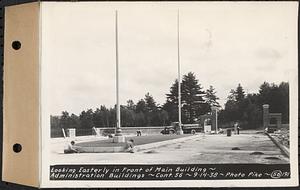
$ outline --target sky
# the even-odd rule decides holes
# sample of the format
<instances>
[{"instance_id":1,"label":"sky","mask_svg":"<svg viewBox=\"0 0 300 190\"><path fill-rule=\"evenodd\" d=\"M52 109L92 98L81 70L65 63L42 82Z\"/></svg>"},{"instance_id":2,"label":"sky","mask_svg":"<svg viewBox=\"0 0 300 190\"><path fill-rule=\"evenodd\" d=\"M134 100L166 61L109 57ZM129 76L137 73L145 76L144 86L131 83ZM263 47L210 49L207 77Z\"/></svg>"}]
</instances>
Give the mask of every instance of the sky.
<instances>
[{"instance_id":1,"label":"sky","mask_svg":"<svg viewBox=\"0 0 300 190\"><path fill-rule=\"evenodd\" d=\"M137 3L63 2L44 2L42 8L42 40L41 44L42 94L46 94L49 112L53 115L58 115L63 111L78 114L82 111L90 108L94 109L103 105L110 107L116 103L116 63L115 32L115 10L118 10L118 24L120 84L120 104L126 104L127 99L132 99L135 103L149 92L161 106L166 100L166 94L177 77L177 13L179 9L180 52L181 74L183 75L193 71L205 91L211 85L216 89L221 105L225 103L231 89L235 89L240 82L248 94L258 92L259 87L264 81L278 83L292 80L296 77L297 69L297 3L237 2L223 3L219 2L205 3Z\"/></svg>"}]
</instances>

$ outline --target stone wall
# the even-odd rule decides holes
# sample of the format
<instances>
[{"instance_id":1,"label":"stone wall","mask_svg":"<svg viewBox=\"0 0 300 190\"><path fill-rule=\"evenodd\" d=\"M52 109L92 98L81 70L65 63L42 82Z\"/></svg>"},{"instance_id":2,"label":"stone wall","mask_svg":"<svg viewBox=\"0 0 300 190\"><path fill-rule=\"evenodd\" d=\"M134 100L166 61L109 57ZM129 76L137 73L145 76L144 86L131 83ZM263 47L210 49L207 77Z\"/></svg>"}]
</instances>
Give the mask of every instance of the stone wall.
<instances>
[{"instance_id":1,"label":"stone wall","mask_svg":"<svg viewBox=\"0 0 300 190\"><path fill-rule=\"evenodd\" d=\"M115 128L113 127L109 128L98 128L93 129L94 128L86 129L74 129L76 128L65 129L67 138L68 137L71 136L86 136L95 135L99 134L103 136L106 136L110 134L114 134L115 132ZM122 127L122 134L127 135L136 135L136 131L139 130L142 132L142 136L144 134L160 134L160 132L167 126L159 126L157 127ZM58 138L63 137L63 133L62 130L56 131L58 130L51 130L51 138ZM95 129L97 130L97 133L96 134Z\"/></svg>"}]
</instances>

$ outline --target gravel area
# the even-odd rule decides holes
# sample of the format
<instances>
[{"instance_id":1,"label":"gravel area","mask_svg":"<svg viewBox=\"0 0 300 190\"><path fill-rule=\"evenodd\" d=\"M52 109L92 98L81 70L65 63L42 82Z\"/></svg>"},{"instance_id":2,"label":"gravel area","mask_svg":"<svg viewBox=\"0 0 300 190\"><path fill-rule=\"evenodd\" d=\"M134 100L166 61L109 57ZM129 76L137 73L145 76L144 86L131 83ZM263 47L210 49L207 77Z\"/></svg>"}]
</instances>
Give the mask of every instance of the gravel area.
<instances>
[{"instance_id":1,"label":"gravel area","mask_svg":"<svg viewBox=\"0 0 300 190\"><path fill-rule=\"evenodd\" d=\"M287 129L281 129L274 132L275 133L270 134L275 140L284 146L288 148L289 148L290 141L289 134L289 130Z\"/></svg>"}]
</instances>

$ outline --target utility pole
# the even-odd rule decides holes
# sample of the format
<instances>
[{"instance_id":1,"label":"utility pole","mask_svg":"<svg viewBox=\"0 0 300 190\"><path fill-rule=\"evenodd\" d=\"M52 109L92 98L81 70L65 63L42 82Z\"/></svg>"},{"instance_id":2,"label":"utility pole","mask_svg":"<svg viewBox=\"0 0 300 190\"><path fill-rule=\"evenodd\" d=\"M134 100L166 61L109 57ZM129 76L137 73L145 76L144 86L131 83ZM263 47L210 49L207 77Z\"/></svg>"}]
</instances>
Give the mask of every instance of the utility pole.
<instances>
[{"instance_id":1,"label":"utility pole","mask_svg":"<svg viewBox=\"0 0 300 190\"><path fill-rule=\"evenodd\" d=\"M180 40L179 23L179 9L177 12L177 54L178 70L178 113L179 129L178 134L183 134L182 126L181 115L181 84L181 73L180 56Z\"/></svg>"},{"instance_id":2,"label":"utility pole","mask_svg":"<svg viewBox=\"0 0 300 190\"><path fill-rule=\"evenodd\" d=\"M116 45L115 43L116 49L116 86L116 130L115 135L113 139L113 142L125 142L125 139L123 135L122 137L121 122L120 104L119 99L119 60L118 43L118 12L116 9L115 14L115 39Z\"/></svg>"}]
</instances>

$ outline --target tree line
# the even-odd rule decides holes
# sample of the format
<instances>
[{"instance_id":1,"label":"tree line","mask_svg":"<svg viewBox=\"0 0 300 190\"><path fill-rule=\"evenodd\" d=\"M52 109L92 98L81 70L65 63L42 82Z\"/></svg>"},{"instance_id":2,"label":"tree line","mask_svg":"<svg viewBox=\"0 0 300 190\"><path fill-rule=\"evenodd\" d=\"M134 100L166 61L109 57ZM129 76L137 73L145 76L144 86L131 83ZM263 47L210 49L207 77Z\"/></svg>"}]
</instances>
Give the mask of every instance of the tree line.
<instances>
[{"instance_id":1,"label":"tree line","mask_svg":"<svg viewBox=\"0 0 300 190\"><path fill-rule=\"evenodd\" d=\"M262 127L263 120L262 115L262 104L269 104L270 108L269 109L270 113L282 113L282 123L289 123L289 82L282 82L278 85L271 83L264 82L259 88L259 93L250 93L246 94L241 84L238 84L237 88L230 91L229 95L225 104L225 108L220 111L219 116L219 120L220 124L227 125L231 125L232 122L239 121L243 128L255 128Z\"/></svg>"},{"instance_id":2,"label":"tree line","mask_svg":"<svg viewBox=\"0 0 300 190\"><path fill-rule=\"evenodd\" d=\"M288 122L289 94L289 87L288 83L283 82L279 85L274 84L270 84L266 82L261 85L258 93L245 94L243 87L239 84L236 89L231 89L223 110L218 101L219 99L216 95L216 91L213 86L209 86L205 91L192 71L183 76L181 83L182 123L196 123L201 115L206 114L211 112L211 106L220 107L219 118L219 124L229 124L234 121L239 121L244 123L249 128L255 128L262 124L262 104L269 103L271 112L278 112L283 114L283 122ZM126 127L166 126L174 122L178 121L178 82L176 79L171 86L169 91L166 95L166 102L162 105L158 104L149 92L135 104L133 100L128 100L126 105L121 105L121 126ZM90 129L93 127L99 128L104 127L116 127L116 111L115 107L108 107L102 105L94 110L90 109L82 111L79 115L65 111L59 116L51 116L51 129L59 131L63 128Z\"/></svg>"}]
</instances>

